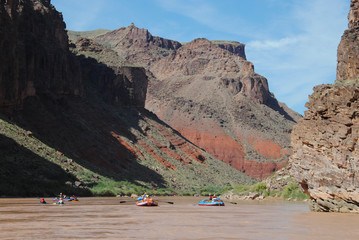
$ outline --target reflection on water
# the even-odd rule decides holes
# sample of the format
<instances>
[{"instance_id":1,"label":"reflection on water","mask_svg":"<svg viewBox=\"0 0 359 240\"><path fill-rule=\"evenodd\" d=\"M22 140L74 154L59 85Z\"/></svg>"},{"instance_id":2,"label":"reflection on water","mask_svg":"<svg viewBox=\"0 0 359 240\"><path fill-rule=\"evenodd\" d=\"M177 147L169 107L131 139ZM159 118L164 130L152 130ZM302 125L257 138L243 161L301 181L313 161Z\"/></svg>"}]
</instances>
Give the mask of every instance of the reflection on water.
<instances>
[{"instance_id":1,"label":"reflection on water","mask_svg":"<svg viewBox=\"0 0 359 240\"><path fill-rule=\"evenodd\" d=\"M63 206L53 205L51 199L45 199L51 204L45 205L38 205L39 199L0 199L0 239L134 239L138 238L147 239L327 239L359 239L358 225L359 221L359 215L353 214L317 213L310 212L306 203L278 201L243 201L236 204L226 203L225 207L207 207L194 205L201 199L188 197L172 197L170 198L160 198L160 207L138 207L134 205L134 201L129 199L109 198L81 198L79 202L73 202L67 203ZM174 205L166 203L168 201L174 202ZM125 199L125 203L119 204Z\"/></svg>"}]
</instances>

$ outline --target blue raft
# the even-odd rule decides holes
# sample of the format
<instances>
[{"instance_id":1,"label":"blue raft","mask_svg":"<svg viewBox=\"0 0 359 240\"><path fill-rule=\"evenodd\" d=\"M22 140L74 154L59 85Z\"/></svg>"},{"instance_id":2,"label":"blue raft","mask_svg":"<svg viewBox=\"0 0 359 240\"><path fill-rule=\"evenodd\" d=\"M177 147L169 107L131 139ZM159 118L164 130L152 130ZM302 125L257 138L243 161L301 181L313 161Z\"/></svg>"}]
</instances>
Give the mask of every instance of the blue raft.
<instances>
[{"instance_id":1,"label":"blue raft","mask_svg":"<svg viewBox=\"0 0 359 240\"><path fill-rule=\"evenodd\" d=\"M219 198L215 198L211 200L210 199L206 199L202 200L197 204L200 206L224 206L224 202Z\"/></svg>"}]
</instances>

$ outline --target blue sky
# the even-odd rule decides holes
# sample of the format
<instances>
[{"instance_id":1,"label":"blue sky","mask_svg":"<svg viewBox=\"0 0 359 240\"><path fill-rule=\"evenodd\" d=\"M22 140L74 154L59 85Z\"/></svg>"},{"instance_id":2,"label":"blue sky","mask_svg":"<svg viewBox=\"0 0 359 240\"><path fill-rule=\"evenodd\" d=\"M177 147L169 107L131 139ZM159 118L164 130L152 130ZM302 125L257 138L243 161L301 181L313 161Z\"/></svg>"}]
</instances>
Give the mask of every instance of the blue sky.
<instances>
[{"instance_id":1,"label":"blue sky","mask_svg":"<svg viewBox=\"0 0 359 240\"><path fill-rule=\"evenodd\" d=\"M52 4L62 13L68 29L78 31L94 30L100 28L112 30L135 23L136 27L148 29L153 35L183 42L188 42L196 38L202 37L212 40L227 40L236 41L246 44L246 51L247 59L254 63L255 71L268 79L270 91L274 93L278 100L285 103L294 110L302 114L306 110L305 105L314 86L323 83L334 83L336 75L336 53L340 38L347 26L347 15L349 11L350 0L51 0Z\"/></svg>"}]
</instances>

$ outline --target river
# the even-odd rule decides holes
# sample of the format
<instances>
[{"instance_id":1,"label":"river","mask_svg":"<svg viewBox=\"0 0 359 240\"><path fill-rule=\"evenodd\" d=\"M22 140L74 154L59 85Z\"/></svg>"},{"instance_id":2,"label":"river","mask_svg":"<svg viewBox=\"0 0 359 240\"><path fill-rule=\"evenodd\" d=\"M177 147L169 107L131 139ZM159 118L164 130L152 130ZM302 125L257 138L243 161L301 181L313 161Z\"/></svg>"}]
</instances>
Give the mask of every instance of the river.
<instances>
[{"instance_id":1,"label":"river","mask_svg":"<svg viewBox=\"0 0 359 240\"><path fill-rule=\"evenodd\" d=\"M53 205L51 199L45 199L51 204L43 205L38 205L40 200L35 198L0 198L0 239L154 239L302 239L326 239L359 239L359 214L318 213L310 212L307 203L301 202L275 201L243 201L233 204L227 201L224 207L195 206L200 199L192 197L167 197L158 198L161 204L157 207L138 207L134 205L134 201L127 198L114 198L80 198L80 202L71 202L64 205ZM126 201L124 204L119 201ZM173 205L166 202L173 202Z\"/></svg>"}]
</instances>

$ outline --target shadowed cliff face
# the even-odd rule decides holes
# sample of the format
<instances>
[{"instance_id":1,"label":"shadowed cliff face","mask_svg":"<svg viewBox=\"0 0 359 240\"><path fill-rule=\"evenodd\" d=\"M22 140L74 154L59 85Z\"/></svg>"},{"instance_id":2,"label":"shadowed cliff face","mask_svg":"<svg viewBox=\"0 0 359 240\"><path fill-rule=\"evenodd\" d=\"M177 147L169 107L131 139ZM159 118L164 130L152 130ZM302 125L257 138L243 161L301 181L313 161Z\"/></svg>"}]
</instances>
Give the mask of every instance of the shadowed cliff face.
<instances>
[{"instance_id":1,"label":"shadowed cliff face","mask_svg":"<svg viewBox=\"0 0 359 240\"><path fill-rule=\"evenodd\" d=\"M39 93L52 92L58 94L68 94L80 96L84 94L80 69L78 64L68 50L68 42L62 15L55 11L49 1L30 1L9 0L5 1L1 1L0 8L1 23L0 28L0 45L1 49L0 62L0 85L6 87L1 87L0 92L0 107L8 107L21 106L24 99L28 96L34 96Z\"/></svg>"},{"instance_id":2,"label":"shadowed cliff face","mask_svg":"<svg viewBox=\"0 0 359 240\"><path fill-rule=\"evenodd\" d=\"M291 138L292 142L293 154L290 159L291 173L301 185L303 189L311 198L311 209L314 211L359 212L359 180L358 176L359 156L358 148L359 130L358 112L359 104L359 90L357 80L359 71L357 67L358 61L357 51L359 44L358 38L359 34L358 27L358 0L352 0L349 16L349 29L344 32L338 48L338 56L337 79L334 85L322 85L314 87L314 93L309 97L309 101L306 105L307 110L303 119L294 127Z\"/></svg>"}]
</instances>

